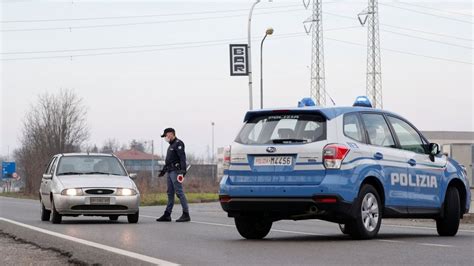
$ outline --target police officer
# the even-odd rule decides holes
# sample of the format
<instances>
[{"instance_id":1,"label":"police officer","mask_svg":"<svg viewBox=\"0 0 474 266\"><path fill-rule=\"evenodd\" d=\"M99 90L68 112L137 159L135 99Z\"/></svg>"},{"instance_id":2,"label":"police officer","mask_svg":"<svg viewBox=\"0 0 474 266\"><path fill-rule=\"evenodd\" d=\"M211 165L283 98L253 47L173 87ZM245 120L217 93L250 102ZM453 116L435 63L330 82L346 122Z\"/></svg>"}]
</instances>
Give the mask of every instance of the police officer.
<instances>
[{"instance_id":1,"label":"police officer","mask_svg":"<svg viewBox=\"0 0 474 266\"><path fill-rule=\"evenodd\" d=\"M189 222L190 220L189 210L187 200L183 188L182 182L184 181L184 177L186 173L186 163L185 146L183 142L176 137L175 130L172 128L166 128L162 136L169 144L165 161L165 165L159 176L167 175L167 189L168 201L165 213L155 221L162 222L171 222L171 214L174 204L175 193L181 202L183 212L182 216L175 222Z\"/></svg>"}]
</instances>

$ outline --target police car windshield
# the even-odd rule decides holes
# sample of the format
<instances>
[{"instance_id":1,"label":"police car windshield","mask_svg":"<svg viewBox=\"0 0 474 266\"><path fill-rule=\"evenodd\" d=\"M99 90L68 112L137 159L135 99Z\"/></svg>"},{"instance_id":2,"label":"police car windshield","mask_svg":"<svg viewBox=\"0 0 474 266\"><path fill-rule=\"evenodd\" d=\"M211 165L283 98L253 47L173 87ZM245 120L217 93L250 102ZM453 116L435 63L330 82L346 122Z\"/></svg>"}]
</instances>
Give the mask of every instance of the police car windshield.
<instances>
[{"instance_id":1,"label":"police car windshield","mask_svg":"<svg viewBox=\"0 0 474 266\"><path fill-rule=\"evenodd\" d=\"M60 159L56 175L60 176L73 175L83 175L87 174L92 175L114 175L127 176L125 171L119 162L117 158L109 156L65 156Z\"/></svg>"},{"instance_id":2,"label":"police car windshield","mask_svg":"<svg viewBox=\"0 0 474 266\"><path fill-rule=\"evenodd\" d=\"M255 117L246 123L235 140L238 143L251 145L252 144L282 144L305 143L309 143L324 140L326 139L326 121L322 116L310 114L274 114L270 115L264 115Z\"/></svg>"}]
</instances>

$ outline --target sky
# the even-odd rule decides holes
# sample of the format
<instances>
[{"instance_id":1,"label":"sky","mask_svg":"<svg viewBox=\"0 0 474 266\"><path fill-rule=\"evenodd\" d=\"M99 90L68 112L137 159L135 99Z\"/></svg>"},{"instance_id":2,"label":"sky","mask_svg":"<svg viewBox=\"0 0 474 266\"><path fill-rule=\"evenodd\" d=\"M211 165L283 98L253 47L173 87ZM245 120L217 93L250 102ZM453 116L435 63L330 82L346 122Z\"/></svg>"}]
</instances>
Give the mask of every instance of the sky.
<instances>
[{"instance_id":1,"label":"sky","mask_svg":"<svg viewBox=\"0 0 474 266\"><path fill-rule=\"evenodd\" d=\"M0 59L0 155L6 155L19 147L23 118L41 93L57 93L60 89L70 89L82 98L88 112L87 118L91 136L87 144L100 146L110 137L127 144L132 139L156 141L155 151L161 154L160 134L165 127L175 127L178 136L187 144L187 151L202 156L208 155L211 144L211 122L215 122L215 148L231 144L242 124L243 117L248 109L248 77L230 77L229 70L229 43L246 43L248 11L253 0L188 1L53 1L1 0L0 25L1 52ZM384 0L379 5L383 96L384 108L404 116L421 130L474 131L473 56L473 6L470 0L448 1L398 1ZM274 34L266 39L264 49L264 100L266 108L296 106L299 99L310 96L311 37L304 34L303 23L311 14L299 0L274 0L273 2L263 1L257 5L252 23L254 84L254 107L259 104L259 44L269 26L275 29ZM338 106L350 106L356 97L365 94L367 29L359 24L356 16L367 7L367 1L323 0L323 16L326 88L328 93Z\"/></svg>"}]
</instances>

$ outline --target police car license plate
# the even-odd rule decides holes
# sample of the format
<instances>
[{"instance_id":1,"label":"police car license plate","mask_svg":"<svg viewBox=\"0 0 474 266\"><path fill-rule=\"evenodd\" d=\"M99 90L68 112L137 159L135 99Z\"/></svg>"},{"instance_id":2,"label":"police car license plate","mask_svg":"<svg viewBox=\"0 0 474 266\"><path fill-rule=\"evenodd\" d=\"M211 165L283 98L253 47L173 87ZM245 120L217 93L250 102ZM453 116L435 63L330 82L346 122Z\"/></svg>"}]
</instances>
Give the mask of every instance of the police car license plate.
<instances>
[{"instance_id":1,"label":"police car license plate","mask_svg":"<svg viewBox=\"0 0 474 266\"><path fill-rule=\"evenodd\" d=\"M90 204L95 205L106 205L110 204L110 198L104 197L91 197L90 200Z\"/></svg>"},{"instance_id":2,"label":"police car license plate","mask_svg":"<svg viewBox=\"0 0 474 266\"><path fill-rule=\"evenodd\" d=\"M254 165L257 166L285 166L292 165L292 160L294 159L290 156L270 156L266 157L255 157L254 161Z\"/></svg>"}]
</instances>

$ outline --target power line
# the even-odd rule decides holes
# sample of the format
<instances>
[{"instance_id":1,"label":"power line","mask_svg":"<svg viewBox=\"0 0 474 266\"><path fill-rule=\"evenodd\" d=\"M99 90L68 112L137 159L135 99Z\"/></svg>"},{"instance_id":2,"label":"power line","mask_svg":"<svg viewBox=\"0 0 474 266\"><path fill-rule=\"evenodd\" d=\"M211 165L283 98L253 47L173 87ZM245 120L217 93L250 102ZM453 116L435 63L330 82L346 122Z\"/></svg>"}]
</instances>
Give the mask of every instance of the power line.
<instances>
[{"instance_id":1,"label":"power line","mask_svg":"<svg viewBox=\"0 0 474 266\"><path fill-rule=\"evenodd\" d=\"M172 13L164 14L137 15L129 16L119 16L97 17L75 18L49 19L22 20L8 20L0 21L0 23L22 23L43 22L50 22L73 21L79 21L98 20L121 19L128 19L143 18L158 17L179 16L198 15L211 14L222 13L245 12L249 9L231 9L229 10L215 10L195 12ZM268 9L277 9L300 6L295 4L294 4L292 5L279 6L267 7L260 8L257 10Z\"/></svg>"},{"instance_id":2,"label":"power line","mask_svg":"<svg viewBox=\"0 0 474 266\"><path fill-rule=\"evenodd\" d=\"M422 37L412 35L403 33L395 32L390 30L386 30L382 29L382 31L397 35L404 36L412 38L419 39L432 42L438 43L451 46L463 48L472 50L474 48L471 46L472 47L460 45L447 42L440 41Z\"/></svg>"},{"instance_id":3,"label":"power line","mask_svg":"<svg viewBox=\"0 0 474 266\"><path fill-rule=\"evenodd\" d=\"M91 48L69 49L55 50L30 51L5 52L0 52L0 54L5 55L28 54L56 53L76 52L89 51L111 50L128 49L144 48L155 47L174 46L194 44L201 44L217 42L239 41L243 38L227 38L229 39L211 40L207 41L189 42L184 42L161 44L140 45L126 46L107 47ZM293 33L284 33L273 37L275 38L284 38L303 35L305 33L298 32ZM344 27L332 28L325 30L328 31L344 30L346 29L359 28L359 26L348 26ZM262 36L254 36L254 38L259 38Z\"/></svg>"},{"instance_id":4,"label":"power line","mask_svg":"<svg viewBox=\"0 0 474 266\"><path fill-rule=\"evenodd\" d=\"M460 15L464 16L473 17L472 15L464 13L451 11L447 10L440 9L426 6L412 3L404 2L397 1L396 3L398 4L402 4L416 7L428 9L437 11L446 13L450 13L456 15Z\"/></svg>"},{"instance_id":5,"label":"power line","mask_svg":"<svg viewBox=\"0 0 474 266\"><path fill-rule=\"evenodd\" d=\"M387 27L396 28L409 31L418 32L433 35L441 36L443 37L456 39L468 41L473 41L473 39L450 35L421 30L412 28L401 27L388 24L380 23L381 26ZM323 12L323 14L325 14L350 20L354 21L357 19L354 17L337 14L329 12Z\"/></svg>"},{"instance_id":6,"label":"power line","mask_svg":"<svg viewBox=\"0 0 474 266\"><path fill-rule=\"evenodd\" d=\"M473 41L473 39L460 37L456 36L443 34L439 33L432 32L416 29L397 26L386 24L381 24L382 26L387 27L400 29L410 31L424 33L426 34L435 35L443 37L457 39L467 41Z\"/></svg>"},{"instance_id":7,"label":"power line","mask_svg":"<svg viewBox=\"0 0 474 266\"><path fill-rule=\"evenodd\" d=\"M472 21L470 21L462 20L450 17L443 16L431 13L415 10L413 9L396 6L384 3L380 3L380 5L386 6L399 9L408 11L420 14L428 15L431 16L445 19L469 24L474 24Z\"/></svg>"},{"instance_id":8,"label":"power line","mask_svg":"<svg viewBox=\"0 0 474 266\"><path fill-rule=\"evenodd\" d=\"M381 50L389 51L390 52L402 54L415 56L420 57L428 58L436 60L451 62L463 64L474 65L472 62L469 62L452 59L432 56L420 54L407 51L403 51L394 49L386 48L381 48ZM338 42L354 45L358 46L367 47L367 45L353 42L331 38L326 38L326 39Z\"/></svg>"},{"instance_id":9,"label":"power line","mask_svg":"<svg viewBox=\"0 0 474 266\"><path fill-rule=\"evenodd\" d=\"M130 26L152 24L157 24L178 22L201 21L218 19L222 19L240 17L246 16L249 14L239 14L237 15L233 15L219 16L198 18L178 19L167 20L153 21L144 22L124 23L109 24L93 25L80 26L60 27L39 28L35 28L13 29L1 30L1 32L14 32L37 31L63 30L68 30L70 31L78 29L102 28L107 27L115 27ZM305 11L300 9L296 9L292 10L288 10L265 12L256 13L255 15L259 15L279 13L298 12Z\"/></svg>"},{"instance_id":10,"label":"power line","mask_svg":"<svg viewBox=\"0 0 474 266\"><path fill-rule=\"evenodd\" d=\"M52 56L34 57L16 58L4 59L0 59L0 61L9 61L30 60L43 59L66 58L82 57L91 56L112 55L117 54L121 54L138 53L159 51L168 50L172 50L194 48L203 47L216 46L229 43L226 41L224 42L220 41L220 42L204 44L200 45L197 44L190 46L173 47L143 50L127 51L112 52L102 53L84 54L76 55L64 55ZM463 64L474 65L473 63L469 62L446 58L420 54L411 52L392 49L386 48L380 48L383 50L395 53L409 55L419 57L427 58L435 60ZM325 39L357 46L365 47L366 49L367 45L365 44L357 43L349 41L331 38L326 37ZM306 36L306 33L290 33L294 36L289 35L280 37L281 39L295 37L301 37ZM279 36L275 36L271 39L275 39ZM244 39L242 38L236 40L241 41Z\"/></svg>"}]
</instances>

